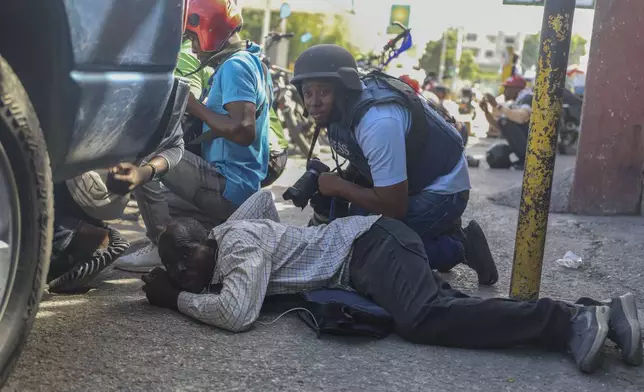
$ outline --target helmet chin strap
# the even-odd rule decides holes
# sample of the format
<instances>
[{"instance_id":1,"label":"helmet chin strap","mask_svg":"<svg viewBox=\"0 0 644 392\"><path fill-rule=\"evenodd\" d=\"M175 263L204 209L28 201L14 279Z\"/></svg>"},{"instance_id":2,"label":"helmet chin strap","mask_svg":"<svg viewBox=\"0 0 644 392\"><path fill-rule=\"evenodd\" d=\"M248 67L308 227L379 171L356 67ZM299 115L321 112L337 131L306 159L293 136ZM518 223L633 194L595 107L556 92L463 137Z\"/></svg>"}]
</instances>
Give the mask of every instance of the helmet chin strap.
<instances>
[{"instance_id":1,"label":"helmet chin strap","mask_svg":"<svg viewBox=\"0 0 644 392\"><path fill-rule=\"evenodd\" d=\"M201 63L200 70L206 66L210 66L215 69L222 63L231 55L241 50L247 49L250 45L250 41L241 40L224 46L224 48L217 52L216 52L205 61Z\"/></svg>"},{"instance_id":2,"label":"helmet chin strap","mask_svg":"<svg viewBox=\"0 0 644 392\"><path fill-rule=\"evenodd\" d=\"M237 31L234 31L229 38L224 44L221 49L215 52L206 60L201 62L200 66L194 71L182 76L184 77L188 77L199 72L209 65L215 69L222 63L232 54L242 50L247 49L251 46L251 42L247 40L241 40Z\"/></svg>"}]
</instances>

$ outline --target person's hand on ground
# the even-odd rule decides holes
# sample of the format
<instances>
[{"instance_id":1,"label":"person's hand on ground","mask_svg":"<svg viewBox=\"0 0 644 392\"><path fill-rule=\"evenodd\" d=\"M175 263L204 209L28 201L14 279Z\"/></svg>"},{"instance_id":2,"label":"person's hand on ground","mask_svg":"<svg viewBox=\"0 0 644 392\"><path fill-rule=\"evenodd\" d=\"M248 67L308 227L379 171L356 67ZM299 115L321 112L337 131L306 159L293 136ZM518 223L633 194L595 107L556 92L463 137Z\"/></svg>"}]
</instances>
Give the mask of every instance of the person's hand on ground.
<instances>
[{"instance_id":1,"label":"person's hand on ground","mask_svg":"<svg viewBox=\"0 0 644 392\"><path fill-rule=\"evenodd\" d=\"M158 267L147 273L142 276L142 281L145 283L142 288L145 293L148 300L152 305L173 309L177 309L177 302L180 291L173 286L166 271Z\"/></svg>"},{"instance_id":2,"label":"person's hand on ground","mask_svg":"<svg viewBox=\"0 0 644 392\"><path fill-rule=\"evenodd\" d=\"M112 192L122 195L132 192L135 188L148 182L153 172L147 167L140 167L130 163L120 163L120 164L109 169L108 175L107 188Z\"/></svg>"}]
</instances>

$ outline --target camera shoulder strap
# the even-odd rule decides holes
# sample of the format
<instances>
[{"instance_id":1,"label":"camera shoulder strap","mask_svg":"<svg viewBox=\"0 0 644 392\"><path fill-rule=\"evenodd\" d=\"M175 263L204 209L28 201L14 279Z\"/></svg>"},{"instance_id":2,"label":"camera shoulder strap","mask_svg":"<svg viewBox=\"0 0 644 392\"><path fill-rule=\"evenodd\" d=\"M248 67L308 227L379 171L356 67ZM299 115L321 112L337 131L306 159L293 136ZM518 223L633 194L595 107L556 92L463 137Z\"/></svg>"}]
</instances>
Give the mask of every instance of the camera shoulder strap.
<instances>
[{"instance_id":1,"label":"camera shoulder strap","mask_svg":"<svg viewBox=\"0 0 644 392\"><path fill-rule=\"evenodd\" d=\"M317 140L321 131L320 127L316 125L315 128L313 136L312 141L307 158L307 167L309 163L309 162L312 158L312 157Z\"/></svg>"}]
</instances>

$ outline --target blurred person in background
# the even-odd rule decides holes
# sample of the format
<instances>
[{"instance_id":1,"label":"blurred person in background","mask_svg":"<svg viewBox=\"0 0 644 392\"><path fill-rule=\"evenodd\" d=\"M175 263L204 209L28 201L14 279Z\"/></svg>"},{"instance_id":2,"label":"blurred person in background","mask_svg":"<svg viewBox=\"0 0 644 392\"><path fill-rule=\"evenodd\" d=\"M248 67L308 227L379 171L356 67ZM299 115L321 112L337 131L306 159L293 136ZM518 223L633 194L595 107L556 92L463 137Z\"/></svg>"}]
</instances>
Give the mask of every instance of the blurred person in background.
<instances>
[{"instance_id":1,"label":"blurred person in background","mask_svg":"<svg viewBox=\"0 0 644 392\"><path fill-rule=\"evenodd\" d=\"M529 123L532 111L533 94L531 89L526 89L527 84L524 78L518 75L514 75L507 79L503 85L505 102L501 103L497 102L496 98L490 94L486 94L480 103L480 107L483 111L490 126L498 130L507 141L511 151L520 159L514 164L519 168L523 167L525 161L529 129Z\"/></svg>"}]
</instances>

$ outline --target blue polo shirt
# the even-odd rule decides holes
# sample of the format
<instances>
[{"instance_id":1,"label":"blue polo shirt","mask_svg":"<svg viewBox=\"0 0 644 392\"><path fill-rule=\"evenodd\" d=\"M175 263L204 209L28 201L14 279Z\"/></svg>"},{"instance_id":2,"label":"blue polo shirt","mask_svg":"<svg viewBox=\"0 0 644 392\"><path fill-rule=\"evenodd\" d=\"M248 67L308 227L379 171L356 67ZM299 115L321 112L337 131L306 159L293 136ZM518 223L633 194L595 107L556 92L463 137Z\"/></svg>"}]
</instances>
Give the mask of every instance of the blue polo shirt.
<instances>
[{"instance_id":1,"label":"blue polo shirt","mask_svg":"<svg viewBox=\"0 0 644 392\"><path fill-rule=\"evenodd\" d=\"M263 109L256 119L256 138L250 146L242 146L222 138L217 138L209 142L203 142L203 156L207 161L216 166L217 170L226 178L226 185L223 197L238 206L254 193L260 189L260 184L267 174L269 155L269 104L265 84L272 85L270 75L265 76L262 68L261 61L257 55L261 50L258 45L253 44L248 50L235 53L220 66L213 76L211 88L207 99L206 106L215 113L225 115L229 114L223 107L232 102L246 101L254 103L258 109L264 105ZM204 132L210 129L204 122Z\"/></svg>"},{"instance_id":2,"label":"blue polo shirt","mask_svg":"<svg viewBox=\"0 0 644 392\"><path fill-rule=\"evenodd\" d=\"M376 187L385 187L394 185L407 180L407 164L405 138L411 127L411 114L409 110L395 103L372 106L363 117L355 130L356 139L369 163L372 179ZM463 152L459 161L451 172L438 178L423 190L429 192L448 195L471 189L468 167L466 157Z\"/></svg>"}]
</instances>

